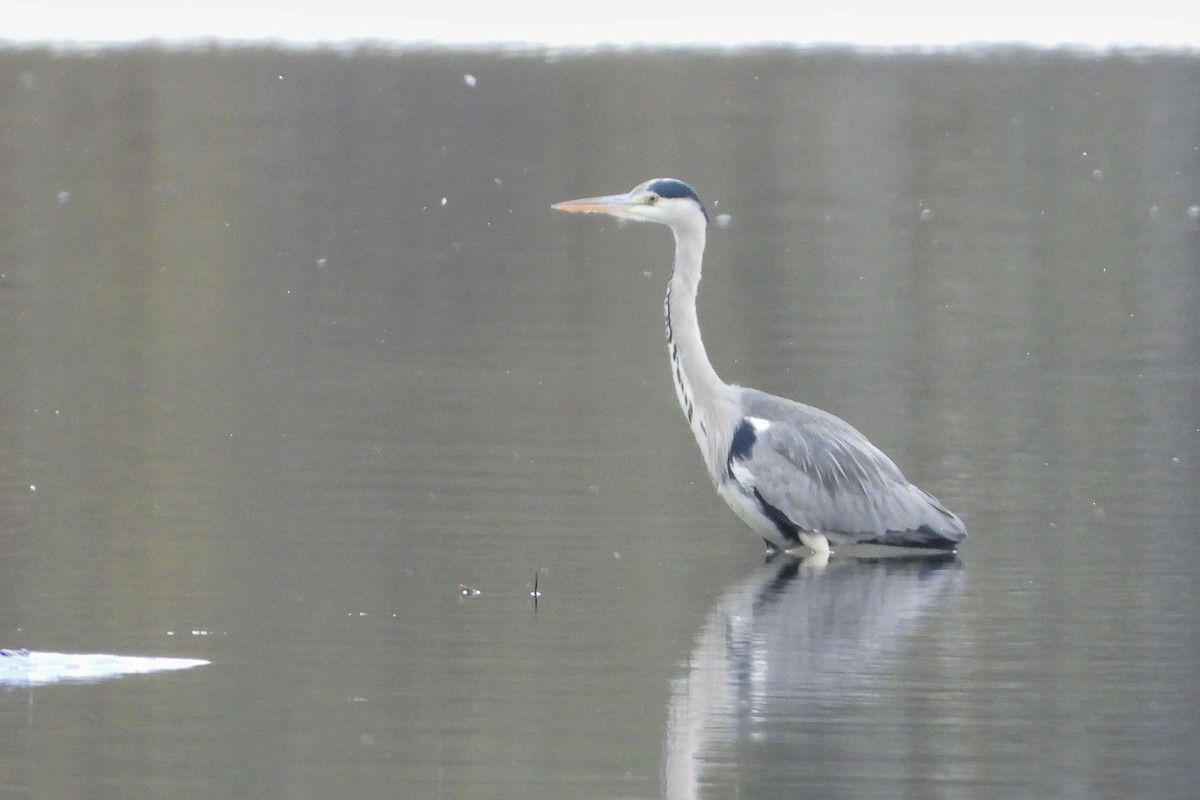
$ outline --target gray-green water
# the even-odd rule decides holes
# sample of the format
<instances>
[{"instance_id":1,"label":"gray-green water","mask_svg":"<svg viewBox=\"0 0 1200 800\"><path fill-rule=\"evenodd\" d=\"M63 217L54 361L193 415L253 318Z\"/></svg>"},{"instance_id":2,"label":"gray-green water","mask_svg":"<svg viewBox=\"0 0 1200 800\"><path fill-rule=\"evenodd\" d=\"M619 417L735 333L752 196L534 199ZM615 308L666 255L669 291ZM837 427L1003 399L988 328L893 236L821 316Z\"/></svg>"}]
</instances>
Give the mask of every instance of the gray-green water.
<instances>
[{"instance_id":1,"label":"gray-green water","mask_svg":"<svg viewBox=\"0 0 1200 800\"><path fill-rule=\"evenodd\" d=\"M604 55L574 59L480 53L116 52L66 56L31 50L0 53L0 646L208 658L213 665L184 672L5 690L0 699L0 797L502 798L1190 797L1198 774L1200 430L1200 58L998 52L957 56L857 56L845 52ZM972 534L956 564L842 563L823 571L761 561L761 546L711 491L670 386L660 315L672 244L666 230L550 213L554 200L618 190L660 174L686 178L730 224L712 230L700 308L710 354L724 377L820 405L850 420L965 519Z\"/></svg>"}]
</instances>

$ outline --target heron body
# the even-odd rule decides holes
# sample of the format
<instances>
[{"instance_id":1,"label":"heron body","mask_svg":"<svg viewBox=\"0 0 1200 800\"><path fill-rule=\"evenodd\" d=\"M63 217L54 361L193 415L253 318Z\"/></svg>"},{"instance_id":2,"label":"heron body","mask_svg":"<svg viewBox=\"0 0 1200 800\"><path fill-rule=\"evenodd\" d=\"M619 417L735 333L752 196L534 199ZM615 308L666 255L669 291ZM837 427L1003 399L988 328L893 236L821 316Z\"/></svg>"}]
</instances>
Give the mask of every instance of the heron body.
<instances>
[{"instance_id":1,"label":"heron body","mask_svg":"<svg viewBox=\"0 0 1200 800\"><path fill-rule=\"evenodd\" d=\"M675 241L675 259L665 298L666 333L675 390L716 488L735 513L776 550L807 549L827 556L831 546L877 545L950 551L967 535L962 521L933 496L907 481L898 467L860 432L839 417L814 407L722 381L709 361L700 333L696 304L708 220L704 206L691 186L674 179L653 179L625 194L586 198L555 204L554 209L575 212L599 212L622 218L662 223L671 228Z\"/></svg>"}]
</instances>

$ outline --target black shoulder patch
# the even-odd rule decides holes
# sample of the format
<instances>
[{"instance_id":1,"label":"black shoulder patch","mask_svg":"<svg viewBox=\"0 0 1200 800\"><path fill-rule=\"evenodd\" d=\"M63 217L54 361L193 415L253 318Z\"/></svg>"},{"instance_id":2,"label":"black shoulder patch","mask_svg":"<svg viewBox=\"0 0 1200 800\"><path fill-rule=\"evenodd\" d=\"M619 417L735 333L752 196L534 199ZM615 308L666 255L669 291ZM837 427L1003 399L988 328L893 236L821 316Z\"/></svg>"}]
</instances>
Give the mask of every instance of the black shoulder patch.
<instances>
[{"instance_id":1,"label":"black shoulder patch","mask_svg":"<svg viewBox=\"0 0 1200 800\"><path fill-rule=\"evenodd\" d=\"M749 420L743 419L736 429L732 438L727 460L727 470L732 479L732 465L735 460L743 460L749 457L757 440L755 429Z\"/></svg>"}]
</instances>

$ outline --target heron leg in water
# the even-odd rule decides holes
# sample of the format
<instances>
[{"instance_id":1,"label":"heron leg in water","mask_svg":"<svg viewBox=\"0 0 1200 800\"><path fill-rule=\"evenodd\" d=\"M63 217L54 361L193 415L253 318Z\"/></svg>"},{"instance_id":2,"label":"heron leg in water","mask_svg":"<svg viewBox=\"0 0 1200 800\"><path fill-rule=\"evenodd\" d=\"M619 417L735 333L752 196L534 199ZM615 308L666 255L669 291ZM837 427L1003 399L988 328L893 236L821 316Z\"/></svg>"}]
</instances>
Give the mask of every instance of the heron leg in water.
<instances>
[{"instance_id":1,"label":"heron leg in water","mask_svg":"<svg viewBox=\"0 0 1200 800\"><path fill-rule=\"evenodd\" d=\"M799 531L798 533L801 543L811 550L813 555L819 556L827 559L831 552L828 540L825 535L819 532L811 532Z\"/></svg>"}]
</instances>

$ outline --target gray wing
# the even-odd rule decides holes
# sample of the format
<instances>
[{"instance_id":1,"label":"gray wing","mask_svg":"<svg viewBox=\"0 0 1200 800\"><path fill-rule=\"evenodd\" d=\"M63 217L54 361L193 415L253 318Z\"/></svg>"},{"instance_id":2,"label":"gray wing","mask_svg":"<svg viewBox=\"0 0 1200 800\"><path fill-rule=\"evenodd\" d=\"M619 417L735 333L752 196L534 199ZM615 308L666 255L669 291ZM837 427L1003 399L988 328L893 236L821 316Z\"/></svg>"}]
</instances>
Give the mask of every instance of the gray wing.
<instances>
[{"instance_id":1,"label":"gray wing","mask_svg":"<svg viewBox=\"0 0 1200 800\"><path fill-rule=\"evenodd\" d=\"M933 496L908 482L895 464L850 424L819 409L747 388L741 396L744 419L730 449L727 466L729 474L747 492L780 513L800 530L843 533L858 541L913 546L949 547L966 536L964 523Z\"/></svg>"}]
</instances>

